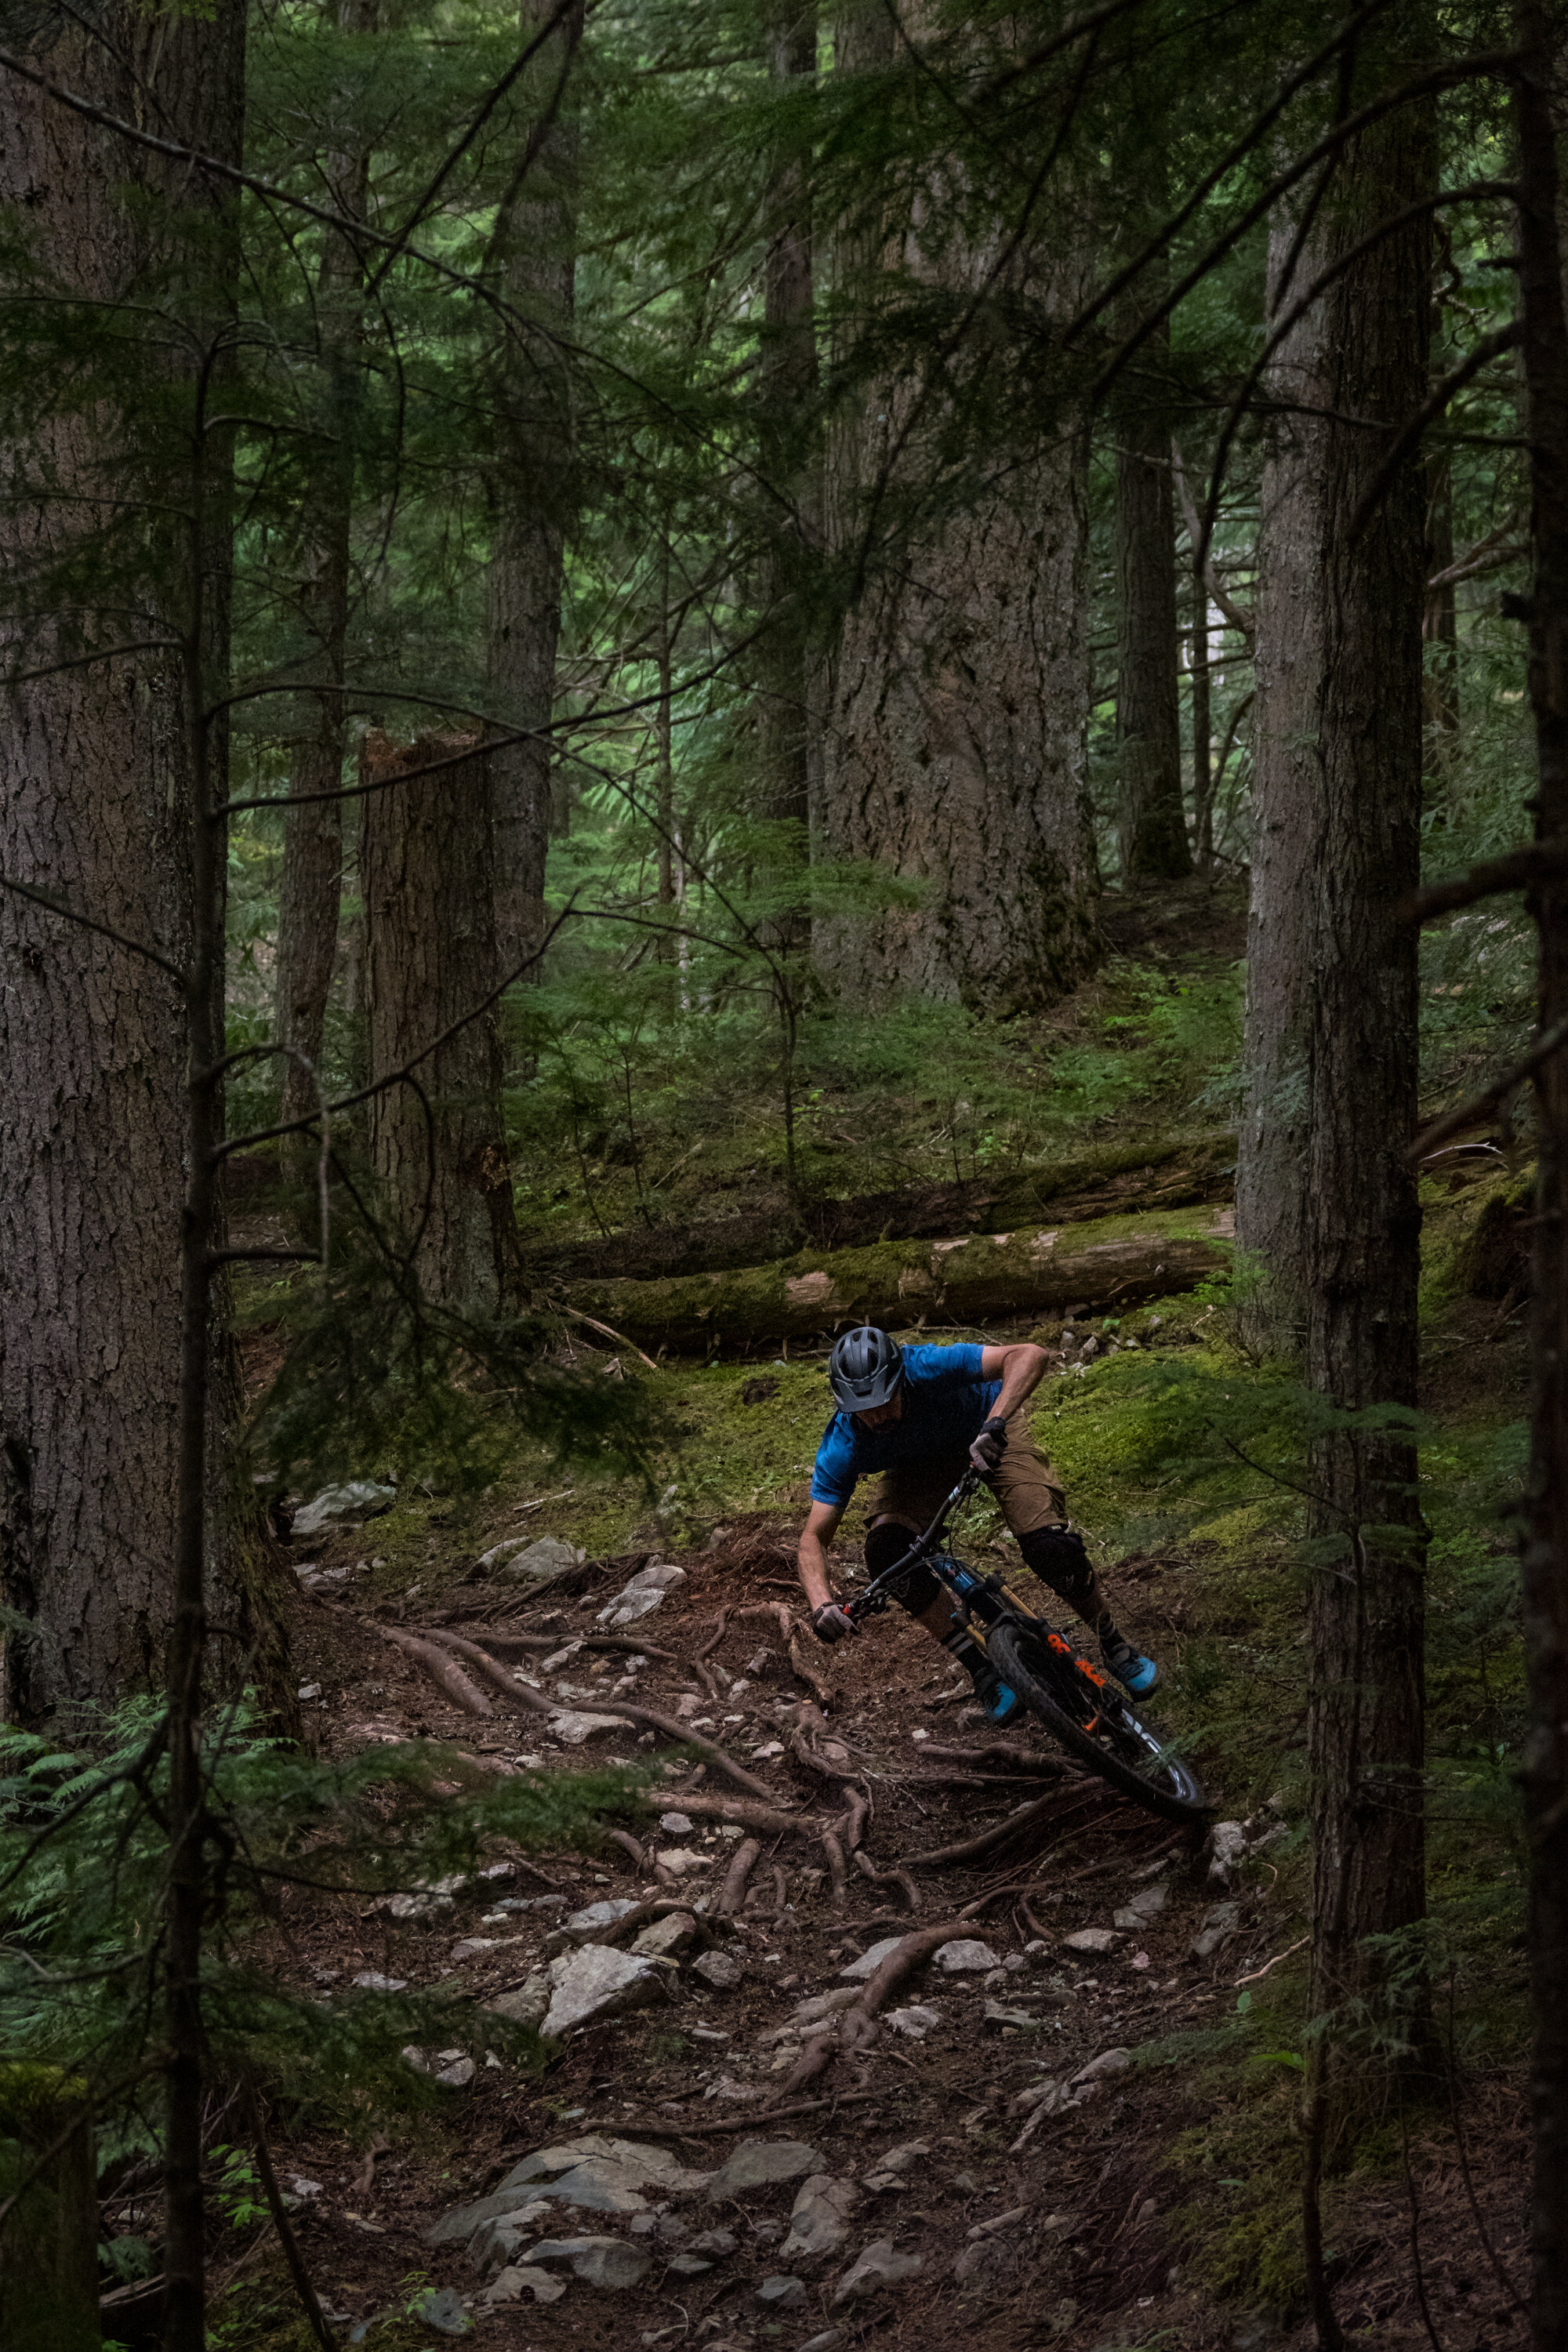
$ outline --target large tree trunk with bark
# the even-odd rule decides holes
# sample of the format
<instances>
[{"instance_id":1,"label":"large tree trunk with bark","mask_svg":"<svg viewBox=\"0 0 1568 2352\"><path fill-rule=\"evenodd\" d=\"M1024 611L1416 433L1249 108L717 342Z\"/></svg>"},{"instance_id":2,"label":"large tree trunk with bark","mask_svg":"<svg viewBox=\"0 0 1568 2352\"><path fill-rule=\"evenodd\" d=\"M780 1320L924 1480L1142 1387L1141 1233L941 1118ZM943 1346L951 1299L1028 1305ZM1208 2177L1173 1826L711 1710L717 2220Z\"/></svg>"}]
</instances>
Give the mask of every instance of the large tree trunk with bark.
<instances>
[{"instance_id":1,"label":"large tree trunk with bark","mask_svg":"<svg viewBox=\"0 0 1568 2352\"><path fill-rule=\"evenodd\" d=\"M575 0L534 63L527 86L536 106L520 131L513 185L500 208L494 239L501 288L511 311L495 383L500 425L491 484L492 545L488 578L488 656L491 706L498 733L547 730L553 706L566 528L572 511L574 455L569 367L556 340L571 324L575 285L574 198L579 138L572 110L571 74L584 29L584 0ZM537 948L543 935L543 884L552 813L552 750L548 735L538 731L493 751L496 936L503 969L512 970ZM526 41L556 15L555 0L521 0L519 23Z\"/></svg>"},{"instance_id":2,"label":"large tree trunk with bark","mask_svg":"<svg viewBox=\"0 0 1568 2352\"><path fill-rule=\"evenodd\" d=\"M1272 1347L1295 1348L1301 1337L1307 1120L1307 1040L1312 967L1306 882L1312 849L1318 711L1324 674L1319 565L1321 526L1317 506L1327 465L1326 425L1310 413L1316 387L1331 363L1330 310L1321 303L1308 311L1280 344L1266 381L1267 396L1280 405L1263 471L1256 614L1256 698L1253 716L1250 881L1243 1066L1247 1079L1238 1148L1237 1213L1237 1242L1261 1269L1265 1287L1246 1310L1256 1339ZM1321 262L1321 242L1298 261L1281 299L1281 277L1298 241L1298 222L1288 214L1274 222L1269 242L1270 314L1296 299Z\"/></svg>"},{"instance_id":3,"label":"large tree trunk with bark","mask_svg":"<svg viewBox=\"0 0 1568 2352\"><path fill-rule=\"evenodd\" d=\"M763 469L775 499L764 586L766 605L776 615L759 646L758 736L759 811L764 816L806 826L812 759L810 637L804 596L805 559L820 537L820 487L811 440L818 375L815 332L812 226L805 160L795 141L783 138L771 165L764 199L764 315L759 373ZM767 26L771 76L781 98L812 82L816 62L816 0L774 0Z\"/></svg>"},{"instance_id":4,"label":"large tree trunk with bark","mask_svg":"<svg viewBox=\"0 0 1568 2352\"><path fill-rule=\"evenodd\" d=\"M1122 886L1183 877L1193 871L1184 810L1180 734L1174 502L1170 436L1156 378L1140 370L1126 384L1113 415L1116 457L1115 546L1118 626L1116 742L1119 800L1118 826ZM1144 348L1157 357L1169 347L1163 332Z\"/></svg>"},{"instance_id":5,"label":"large tree trunk with bark","mask_svg":"<svg viewBox=\"0 0 1568 2352\"><path fill-rule=\"evenodd\" d=\"M1530 1872L1529 1939L1534 2033L1531 2084L1532 2140L1531 2341L1533 2352L1553 2352L1568 2339L1568 1055L1558 1050L1535 1073L1538 1158L1532 1319L1534 1391L1521 1562L1530 1723L1521 1774ZM1568 321L1564 316L1563 200L1552 111L1553 90L1562 90L1564 38L1535 0L1522 0L1512 13L1525 69L1514 93L1521 187L1519 247L1531 474L1532 595L1518 614L1529 623L1529 686L1537 740L1536 838L1560 851L1568 838ZM1568 1024L1568 897L1560 872L1539 882L1529 899L1539 938L1538 1031L1549 1034Z\"/></svg>"},{"instance_id":6,"label":"large tree trunk with bark","mask_svg":"<svg viewBox=\"0 0 1568 2352\"><path fill-rule=\"evenodd\" d=\"M489 761L474 737L428 735L403 747L373 731L363 743L364 781L383 784L365 797L360 857L365 920L370 1058L375 1080L407 1068L410 1077L377 1092L371 1104L370 1150L376 1173L396 1212L426 1295L441 1306L486 1314L516 1300L521 1259L500 1105L501 1055L499 1013L492 998L500 979L492 898L494 866ZM468 751L474 754L455 767L424 774L416 772Z\"/></svg>"},{"instance_id":7,"label":"large tree trunk with bark","mask_svg":"<svg viewBox=\"0 0 1568 2352\"><path fill-rule=\"evenodd\" d=\"M327 230L318 278L317 302L325 394L321 427L301 500L302 572L298 604L306 640L302 667L321 688L308 706L310 729L295 748L289 793L302 803L286 814L277 948L276 1038L287 1050L281 1067L281 1119L300 1119L316 1108L325 1017L336 952L343 854L342 803L315 796L340 791L345 743L344 662L349 614L354 471L355 347L359 339L358 293L362 274L359 252L349 238ZM370 156L348 125L343 144L328 157L328 186L336 209L357 220L366 213ZM364 36L374 33L380 0L339 0L339 31ZM285 1141L286 1160L296 1185L306 1182L316 1146L308 1138Z\"/></svg>"},{"instance_id":8,"label":"large tree trunk with bark","mask_svg":"<svg viewBox=\"0 0 1568 2352\"><path fill-rule=\"evenodd\" d=\"M0 910L0 1591L33 1631L6 1640L6 1713L13 1721L64 1726L72 1711L109 1704L160 1680L170 1628L176 1515L187 1024L179 979L129 950L5 894ZM141 653L41 677L15 689L0 740L0 868L184 966L192 949L192 740L177 656ZM7 497L0 506L0 568L7 578L6 667L38 668L81 650L69 565L93 562L100 604L156 613L159 623L130 634L178 636L189 622L190 547L163 519L191 500L186 442L167 425L170 359L156 350L130 370L121 341L112 379L50 412L73 372L43 370L7 393ZM42 269L88 306L134 300L154 269L166 304L186 288L196 323L221 324L223 292L212 284L214 191L114 139L15 77L0 80L0 200L17 207ZM220 155L238 155L245 12L222 0L214 15L153 18L131 9L110 17L106 43L72 29L43 53L50 74L121 117L140 120L151 101L169 133ZM232 1402L231 1364L217 1346L208 1549L214 1604L231 1626L247 1624L245 1549L226 1455ZM215 542L205 570L208 678L222 674L226 558ZM104 526L100 495L108 467L121 496L152 501L129 535ZM221 791L224 733L215 726L210 749Z\"/></svg>"},{"instance_id":9,"label":"large tree trunk with bark","mask_svg":"<svg viewBox=\"0 0 1568 2352\"><path fill-rule=\"evenodd\" d=\"M1416 936L1404 906L1418 882L1426 521L1421 468L1407 462L1363 515L1392 431L1418 409L1426 391L1430 227L1424 217L1383 238L1319 299L1289 355L1289 396L1301 404L1274 460L1267 592L1258 632L1267 798L1258 816L1262 869L1255 869L1251 1032L1273 1087L1300 1074L1285 1101L1252 1098L1243 1140L1247 1206L1257 1214L1263 1159L1284 1191L1270 1213L1298 1220L1283 1235L1285 1265L1301 1306L1306 1381L1335 1415L1415 1405L1419 1213L1408 1153L1417 1112ZM1320 1427L1310 1444L1308 1528L1316 1566L1310 1609L1314 1684L1308 1726L1313 1824L1313 2008L1338 2021L1314 2052L1309 2148L1321 2153L1343 2141L1374 2065L1368 2045L1346 2052L1363 2002L1378 2013L1400 1971L1381 1939L1423 1918L1423 1537L1414 1442L1406 1427ZM1430 118L1418 108L1394 115L1348 147L1282 300L1295 301L1329 263L1432 188L1435 153ZM1284 1135L1299 1139L1300 1167L1279 1166Z\"/></svg>"},{"instance_id":10,"label":"large tree trunk with bark","mask_svg":"<svg viewBox=\"0 0 1568 2352\"><path fill-rule=\"evenodd\" d=\"M966 343L963 387L936 352L869 383L832 439L826 492L830 550L858 585L844 621L825 704L822 787L813 826L828 858L868 862L922 890L921 903L816 920L813 948L828 979L862 1003L909 993L1004 1010L1042 1004L1069 987L1095 960L1091 909L1098 885L1084 767L1089 669L1086 628L1087 442L1066 391L1050 416L1031 417L1013 446L995 417L983 476L962 486L937 481L936 427L949 398L984 399L990 372ZM900 246L905 267L961 301L977 291L1046 327L1077 287L1075 224L1041 216L1039 237L997 272L998 251L953 241L928 254L908 219L839 240L840 315L875 321L885 240ZM857 13L838 47L841 74L886 65L892 28L879 12Z\"/></svg>"}]
</instances>

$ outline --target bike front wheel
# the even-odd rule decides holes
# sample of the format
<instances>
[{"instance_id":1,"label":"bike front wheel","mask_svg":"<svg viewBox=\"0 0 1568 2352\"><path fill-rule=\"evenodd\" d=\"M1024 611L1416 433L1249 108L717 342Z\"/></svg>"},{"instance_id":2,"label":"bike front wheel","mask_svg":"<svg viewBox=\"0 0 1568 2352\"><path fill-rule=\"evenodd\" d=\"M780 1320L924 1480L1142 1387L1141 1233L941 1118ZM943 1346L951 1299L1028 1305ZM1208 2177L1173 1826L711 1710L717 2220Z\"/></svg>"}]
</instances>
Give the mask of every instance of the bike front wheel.
<instances>
[{"instance_id":1,"label":"bike front wheel","mask_svg":"<svg viewBox=\"0 0 1568 2352\"><path fill-rule=\"evenodd\" d=\"M1015 1624L998 1623L986 1632L985 1653L1001 1675L1069 1753L1134 1801L1166 1819L1183 1822L1203 1820L1207 1811L1205 1794L1196 1772L1173 1753L1162 1735L1136 1714L1127 1700L1057 1635L1032 1636ZM1030 1654L1047 1640L1060 1652L1048 1658Z\"/></svg>"}]
</instances>

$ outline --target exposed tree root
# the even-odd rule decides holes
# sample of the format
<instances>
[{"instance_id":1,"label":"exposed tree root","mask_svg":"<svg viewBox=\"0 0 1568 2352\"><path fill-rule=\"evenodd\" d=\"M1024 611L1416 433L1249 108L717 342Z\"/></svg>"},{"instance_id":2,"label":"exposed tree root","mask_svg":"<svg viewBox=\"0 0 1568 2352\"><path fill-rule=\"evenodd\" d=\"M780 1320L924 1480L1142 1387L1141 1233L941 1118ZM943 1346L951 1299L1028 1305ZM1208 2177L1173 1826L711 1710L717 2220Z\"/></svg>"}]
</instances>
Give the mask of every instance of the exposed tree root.
<instances>
[{"instance_id":1,"label":"exposed tree root","mask_svg":"<svg viewBox=\"0 0 1568 2352\"><path fill-rule=\"evenodd\" d=\"M422 1665L447 1696L470 1714L489 1717L496 1712L490 1700L479 1690L454 1658L430 1640L380 1625L374 1628L384 1639ZM353 1619L353 1612L345 1611L342 1613ZM354 1623L363 1624L365 1621L353 1618Z\"/></svg>"},{"instance_id":2,"label":"exposed tree root","mask_svg":"<svg viewBox=\"0 0 1568 2352\"><path fill-rule=\"evenodd\" d=\"M819 1706L826 1709L834 1705L837 1696L833 1685L818 1673L806 1656L804 1639L797 1627L792 1627L788 1636L787 1647L791 1669L813 1692Z\"/></svg>"},{"instance_id":3,"label":"exposed tree root","mask_svg":"<svg viewBox=\"0 0 1568 2352\"><path fill-rule=\"evenodd\" d=\"M671 1800L691 1817L714 1819L737 1824L768 1835L802 1837L814 1841L820 1836L824 1825L820 1815L786 1813L775 1805L766 1806L730 1797L681 1791Z\"/></svg>"},{"instance_id":4,"label":"exposed tree root","mask_svg":"<svg viewBox=\"0 0 1568 2352\"><path fill-rule=\"evenodd\" d=\"M877 2037L879 2013L942 1945L962 1936L964 1921L951 1918L945 1923L908 1933L871 1975L855 2003L838 2014L830 2026L807 2043L781 2089L781 2097L788 2099L825 2072L834 2055L869 2048Z\"/></svg>"},{"instance_id":5,"label":"exposed tree root","mask_svg":"<svg viewBox=\"0 0 1568 2352\"><path fill-rule=\"evenodd\" d=\"M623 1635L540 1635L497 1632L477 1627L473 1637L482 1645L503 1658L515 1652L526 1654L535 1651L552 1652L566 1647L569 1642L586 1649L636 1654L668 1662L677 1662L678 1653Z\"/></svg>"},{"instance_id":6,"label":"exposed tree root","mask_svg":"<svg viewBox=\"0 0 1568 2352\"><path fill-rule=\"evenodd\" d=\"M909 1869L944 1867L951 1864L980 1859L1035 1822L1049 1818L1056 1800L1044 1797L1012 1812L1003 1821L973 1838L942 1848L904 1857L904 1866Z\"/></svg>"},{"instance_id":7,"label":"exposed tree root","mask_svg":"<svg viewBox=\"0 0 1568 2352\"><path fill-rule=\"evenodd\" d=\"M727 1697L728 1685L721 1681L715 1669L708 1664L698 1653L683 1662L691 1676L704 1687L712 1701L721 1704Z\"/></svg>"},{"instance_id":8,"label":"exposed tree root","mask_svg":"<svg viewBox=\"0 0 1568 2352\"><path fill-rule=\"evenodd\" d=\"M474 1643L446 1629L423 1628L419 1637L452 1650L513 1704L533 1712L555 1713L561 1711L531 1686L517 1682L509 1671Z\"/></svg>"},{"instance_id":9,"label":"exposed tree root","mask_svg":"<svg viewBox=\"0 0 1568 2352\"><path fill-rule=\"evenodd\" d=\"M847 1870L843 1847L834 1831L826 1830L822 1832L821 1842L827 1863L830 1877L832 1900L836 1908L842 1908L847 1899Z\"/></svg>"},{"instance_id":10,"label":"exposed tree root","mask_svg":"<svg viewBox=\"0 0 1568 2352\"><path fill-rule=\"evenodd\" d=\"M1003 1762L1016 1765L1029 1772L1056 1777L1083 1777L1079 1769L1065 1760L997 1740L971 1748L921 1742L922 1756L977 1768L992 1763Z\"/></svg>"},{"instance_id":11,"label":"exposed tree root","mask_svg":"<svg viewBox=\"0 0 1568 2352\"><path fill-rule=\"evenodd\" d=\"M874 1885L881 1886L895 1885L903 1893L910 1916L917 1916L921 1907L919 1892L912 1878L908 1872L897 1866L879 1871L864 1849L855 1851L853 1857L857 1868Z\"/></svg>"},{"instance_id":12,"label":"exposed tree root","mask_svg":"<svg viewBox=\"0 0 1568 2352\"><path fill-rule=\"evenodd\" d=\"M677 1719L655 1710L610 1699L594 1700L595 1710L647 1727L679 1743L695 1749L713 1767L750 1794L769 1804L775 1802L775 1791L729 1757L725 1751ZM564 1711L552 1706L552 1712Z\"/></svg>"},{"instance_id":13,"label":"exposed tree root","mask_svg":"<svg viewBox=\"0 0 1568 2352\"><path fill-rule=\"evenodd\" d=\"M714 1629L691 1653L693 1659L700 1661L707 1657L723 1641L731 1612L728 1606L721 1609Z\"/></svg>"},{"instance_id":14,"label":"exposed tree root","mask_svg":"<svg viewBox=\"0 0 1568 2352\"><path fill-rule=\"evenodd\" d=\"M736 1850L727 1871L718 1900L714 1907L716 1916L732 1916L740 1911L752 1872L761 1855L761 1842L754 1837L742 1842Z\"/></svg>"},{"instance_id":15,"label":"exposed tree root","mask_svg":"<svg viewBox=\"0 0 1568 2352\"><path fill-rule=\"evenodd\" d=\"M626 1852L642 1876L652 1878L656 1884L670 1885L675 1883L669 1871L628 1832L618 1828L611 1828L606 1831L607 1837Z\"/></svg>"}]
</instances>

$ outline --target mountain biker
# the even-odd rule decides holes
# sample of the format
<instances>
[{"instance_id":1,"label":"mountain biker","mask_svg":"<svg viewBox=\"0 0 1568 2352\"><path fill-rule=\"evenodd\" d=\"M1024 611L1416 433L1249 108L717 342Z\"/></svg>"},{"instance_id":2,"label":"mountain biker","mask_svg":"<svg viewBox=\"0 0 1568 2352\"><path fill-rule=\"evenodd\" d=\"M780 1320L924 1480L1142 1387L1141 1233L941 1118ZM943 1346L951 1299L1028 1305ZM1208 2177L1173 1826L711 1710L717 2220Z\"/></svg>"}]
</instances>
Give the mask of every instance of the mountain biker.
<instances>
[{"instance_id":1,"label":"mountain biker","mask_svg":"<svg viewBox=\"0 0 1568 2352\"><path fill-rule=\"evenodd\" d=\"M966 1467L983 1473L1028 1567L1096 1631L1106 1668L1136 1696L1154 1688L1159 1669L1118 1630L1079 1534L1067 1521L1064 1493L1030 1433L1023 1406L1047 1368L1047 1353L1030 1343L901 1346L879 1328L862 1326L841 1336L831 1352L828 1381L838 1407L818 1448L811 1485L811 1507L799 1542L798 1569L817 1638L830 1643L857 1629L833 1596L826 1556L859 1478L880 1473L864 1546L867 1572L874 1578L896 1564L931 1521ZM930 1567L922 1562L893 1594L968 1671L979 1700L994 1721L1009 1721L1020 1704L959 1621L953 1603Z\"/></svg>"}]
</instances>

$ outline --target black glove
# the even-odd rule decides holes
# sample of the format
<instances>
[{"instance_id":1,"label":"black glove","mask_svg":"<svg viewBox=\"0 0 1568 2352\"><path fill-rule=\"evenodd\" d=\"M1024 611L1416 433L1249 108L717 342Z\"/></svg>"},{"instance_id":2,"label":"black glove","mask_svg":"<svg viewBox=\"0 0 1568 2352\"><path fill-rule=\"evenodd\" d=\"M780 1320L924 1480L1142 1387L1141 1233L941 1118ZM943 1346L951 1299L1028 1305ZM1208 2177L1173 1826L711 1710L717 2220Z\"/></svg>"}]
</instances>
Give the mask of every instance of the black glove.
<instances>
[{"instance_id":1,"label":"black glove","mask_svg":"<svg viewBox=\"0 0 1568 2352\"><path fill-rule=\"evenodd\" d=\"M830 1601L812 1612L812 1626L816 1637L825 1643L833 1643L847 1635L853 1635L858 1630L853 1621L840 1605Z\"/></svg>"},{"instance_id":2,"label":"black glove","mask_svg":"<svg viewBox=\"0 0 1568 2352\"><path fill-rule=\"evenodd\" d=\"M995 1470L1001 1461L1006 1442L1006 1426L1005 1421L988 1418L972 1444L969 1458L973 1468L983 1474L988 1474Z\"/></svg>"}]
</instances>

